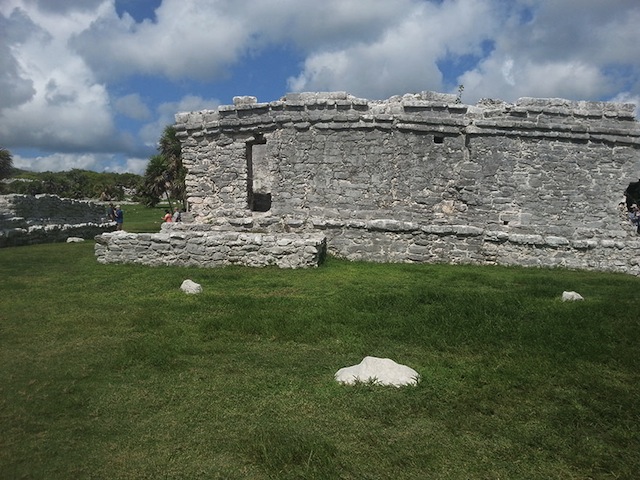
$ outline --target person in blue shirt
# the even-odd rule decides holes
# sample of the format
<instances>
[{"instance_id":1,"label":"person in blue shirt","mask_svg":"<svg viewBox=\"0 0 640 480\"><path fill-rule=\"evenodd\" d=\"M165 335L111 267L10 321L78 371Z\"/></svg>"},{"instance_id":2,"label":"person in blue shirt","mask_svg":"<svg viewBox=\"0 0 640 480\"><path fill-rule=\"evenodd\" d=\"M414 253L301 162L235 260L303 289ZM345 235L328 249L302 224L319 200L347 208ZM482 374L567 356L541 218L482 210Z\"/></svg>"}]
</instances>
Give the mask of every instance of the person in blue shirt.
<instances>
[{"instance_id":1,"label":"person in blue shirt","mask_svg":"<svg viewBox=\"0 0 640 480\"><path fill-rule=\"evenodd\" d=\"M117 205L115 211L115 219L117 226L117 230L122 230L123 228L123 219L124 213L120 205Z\"/></svg>"}]
</instances>

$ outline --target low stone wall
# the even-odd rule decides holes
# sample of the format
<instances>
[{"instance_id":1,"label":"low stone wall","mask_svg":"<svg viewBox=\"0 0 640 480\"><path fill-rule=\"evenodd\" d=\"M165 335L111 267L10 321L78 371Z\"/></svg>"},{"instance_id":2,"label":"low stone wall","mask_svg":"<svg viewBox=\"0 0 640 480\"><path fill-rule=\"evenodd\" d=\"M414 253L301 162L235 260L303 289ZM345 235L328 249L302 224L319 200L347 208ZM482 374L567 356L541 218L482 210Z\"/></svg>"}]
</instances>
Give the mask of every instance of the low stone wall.
<instances>
[{"instance_id":1,"label":"low stone wall","mask_svg":"<svg viewBox=\"0 0 640 480\"><path fill-rule=\"evenodd\" d=\"M95 236L115 229L114 224L106 223L97 224L91 223L83 223L72 225L36 225L25 228L13 228L0 230L0 248L4 247L30 245L34 244L66 242L69 237L76 237L84 239L93 239Z\"/></svg>"},{"instance_id":2,"label":"low stone wall","mask_svg":"<svg viewBox=\"0 0 640 480\"><path fill-rule=\"evenodd\" d=\"M156 266L170 265L175 266L216 267L230 265L239 265L255 267L273 265L283 268L301 268L318 266L324 258L326 247L325 235L317 233L298 234L294 233L278 234L220 231L171 231L166 228L164 232L153 234L135 234L123 232L108 233L96 236L95 254L99 263L129 263Z\"/></svg>"},{"instance_id":3,"label":"low stone wall","mask_svg":"<svg viewBox=\"0 0 640 480\"><path fill-rule=\"evenodd\" d=\"M348 220L323 217L275 217L263 214L250 217L238 217L232 220L221 218L217 224L196 224L180 223L163 225L163 230L177 236L196 233L204 237L212 234L225 235L233 231L231 238L241 234L246 236L259 235L278 237L284 235L322 235L326 240L326 252L344 259L383 262L437 263L492 265L512 265L565 268L626 273L640 276L640 258L636 255L640 248L640 237L633 235L634 229L630 223L626 229L614 230L595 236L586 228L583 235L568 236L537 233L533 229L521 228L515 232L505 227L490 229L468 225L426 224L416 221L401 221L390 219L354 219ZM127 255L135 255L133 244L122 246L130 251Z\"/></svg>"},{"instance_id":4,"label":"low stone wall","mask_svg":"<svg viewBox=\"0 0 640 480\"><path fill-rule=\"evenodd\" d=\"M0 247L16 246L43 243L65 242L70 236L89 239L99 234L107 232L115 229L115 223L107 221L104 207L93 202L61 198L54 195L38 195L34 196L13 194L0 196Z\"/></svg>"},{"instance_id":5,"label":"low stone wall","mask_svg":"<svg viewBox=\"0 0 640 480\"><path fill-rule=\"evenodd\" d=\"M592 238L570 239L565 237L519 234L487 230L465 225L423 225L407 224L392 231L369 224L360 226L329 227L325 232L327 236L328 252L350 260L362 260L382 262L437 263L491 265L515 265L531 267L557 267L586 270L614 272L640 275L640 258L636 255L640 248L640 239L612 239Z\"/></svg>"},{"instance_id":6,"label":"low stone wall","mask_svg":"<svg viewBox=\"0 0 640 480\"><path fill-rule=\"evenodd\" d=\"M91 201L62 198L55 195L27 195L14 194L0 196L0 227L8 221L21 221L28 225L77 224L90 222L99 223L107 221L105 207Z\"/></svg>"}]
</instances>

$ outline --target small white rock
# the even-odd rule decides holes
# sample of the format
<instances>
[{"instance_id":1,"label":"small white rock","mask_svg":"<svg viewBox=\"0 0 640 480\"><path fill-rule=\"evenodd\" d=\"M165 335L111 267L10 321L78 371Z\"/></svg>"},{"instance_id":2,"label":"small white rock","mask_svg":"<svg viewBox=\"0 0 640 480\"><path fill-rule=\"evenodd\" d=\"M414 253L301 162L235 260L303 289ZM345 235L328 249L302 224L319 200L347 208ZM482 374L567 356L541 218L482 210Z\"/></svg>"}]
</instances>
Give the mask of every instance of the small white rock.
<instances>
[{"instance_id":1,"label":"small white rock","mask_svg":"<svg viewBox=\"0 0 640 480\"><path fill-rule=\"evenodd\" d=\"M419 373L407 366L399 364L390 359L366 356L360 364L340 369L335 375L335 380L342 384L352 385L358 382L372 382L378 385L390 386L394 386L398 387L408 385L416 385L420 378Z\"/></svg>"},{"instance_id":2,"label":"small white rock","mask_svg":"<svg viewBox=\"0 0 640 480\"><path fill-rule=\"evenodd\" d=\"M572 291L564 291L562 295L562 300L563 302L570 301L581 301L585 299L581 296L581 295L576 292Z\"/></svg>"},{"instance_id":3,"label":"small white rock","mask_svg":"<svg viewBox=\"0 0 640 480\"><path fill-rule=\"evenodd\" d=\"M188 294L198 294L202 292L202 287L201 285L196 283L191 280L187 279L188 280L184 280L180 288L184 292Z\"/></svg>"},{"instance_id":4,"label":"small white rock","mask_svg":"<svg viewBox=\"0 0 640 480\"><path fill-rule=\"evenodd\" d=\"M77 237L68 237L66 241L66 243L80 243L85 241L85 239Z\"/></svg>"}]
</instances>

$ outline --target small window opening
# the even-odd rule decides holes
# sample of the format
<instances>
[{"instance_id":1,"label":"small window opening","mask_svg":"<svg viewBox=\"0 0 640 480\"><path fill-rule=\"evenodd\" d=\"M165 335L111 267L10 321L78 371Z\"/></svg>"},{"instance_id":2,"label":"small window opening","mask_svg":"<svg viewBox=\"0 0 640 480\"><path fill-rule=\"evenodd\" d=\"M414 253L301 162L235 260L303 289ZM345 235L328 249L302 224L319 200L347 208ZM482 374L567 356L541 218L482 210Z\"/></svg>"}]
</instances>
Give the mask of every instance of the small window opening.
<instances>
[{"instance_id":1,"label":"small window opening","mask_svg":"<svg viewBox=\"0 0 640 480\"><path fill-rule=\"evenodd\" d=\"M266 212L270 210L271 206L271 193L260 193L254 192L253 195L251 209L253 211L262 212Z\"/></svg>"},{"instance_id":2,"label":"small window opening","mask_svg":"<svg viewBox=\"0 0 640 480\"><path fill-rule=\"evenodd\" d=\"M505 226L509 224L509 221L505 220L503 221L503 225L505 225Z\"/></svg>"},{"instance_id":3,"label":"small window opening","mask_svg":"<svg viewBox=\"0 0 640 480\"><path fill-rule=\"evenodd\" d=\"M440 135L434 135L433 142L436 144L443 144L444 142L444 137Z\"/></svg>"}]
</instances>

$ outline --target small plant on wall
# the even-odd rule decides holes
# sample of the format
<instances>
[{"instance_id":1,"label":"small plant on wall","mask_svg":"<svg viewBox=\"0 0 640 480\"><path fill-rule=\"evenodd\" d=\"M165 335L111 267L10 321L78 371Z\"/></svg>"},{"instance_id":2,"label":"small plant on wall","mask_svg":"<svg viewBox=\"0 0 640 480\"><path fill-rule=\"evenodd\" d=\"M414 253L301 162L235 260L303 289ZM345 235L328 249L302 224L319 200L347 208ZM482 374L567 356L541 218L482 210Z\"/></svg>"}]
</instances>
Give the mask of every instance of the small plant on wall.
<instances>
[{"instance_id":1,"label":"small plant on wall","mask_svg":"<svg viewBox=\"0 0 640 480\"><path fill-rule=\"evenodd\" d=\"M458 91L455 103L457 104L461 104L462 102L462 96L464 89L464 85L462 84L461 83L458 87Z\"/></svg>"}]
</instances>

